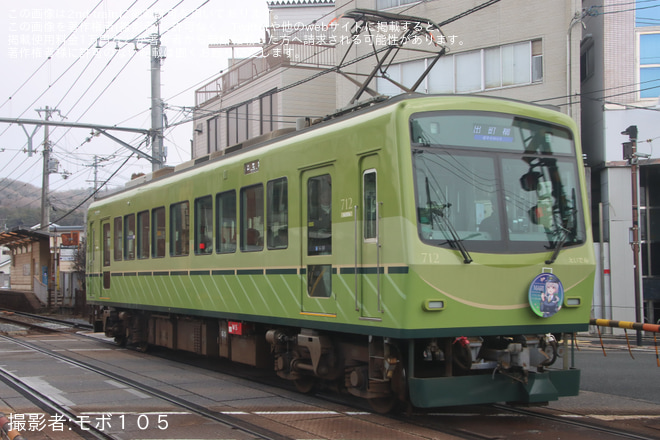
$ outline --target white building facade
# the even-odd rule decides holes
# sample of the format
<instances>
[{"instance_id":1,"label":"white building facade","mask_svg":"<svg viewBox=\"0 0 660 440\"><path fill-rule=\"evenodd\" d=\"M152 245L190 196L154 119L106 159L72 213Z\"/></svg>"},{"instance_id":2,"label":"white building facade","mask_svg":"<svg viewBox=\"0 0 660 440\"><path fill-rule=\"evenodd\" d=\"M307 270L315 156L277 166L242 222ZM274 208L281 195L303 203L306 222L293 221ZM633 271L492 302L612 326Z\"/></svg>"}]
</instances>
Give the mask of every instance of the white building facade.
<instances>
[{"instance_id":1,"label":"white building facade","mask_svg":"<svg viewBox=\"0 0 660 440\"><path fill-rule=\"evenodd\" d=\"M585 27L581 48L582 69L581 74L582 136L588 164L592 167L592 192L595 239L602 242L602 252L599 248L601 270L597 282L599 288L595 297L595 317L618 320L656 322L660 319L660 190L660 151L652 146L660 141L660 132L658 99L660 95L660 1L640 1L623 3L611 0L602 1L583 1L584 11L582 19ZM633 186L637 186L639 222L639 287L635 288L635 272L632 241L633 215ZM622 143L630 140L628 134L621 134L631 127L638 127L637 156L629 160L624 155ZM638 165L638 179L635 185L632 174L632 161Z\"/></svg>"}]
</instances>

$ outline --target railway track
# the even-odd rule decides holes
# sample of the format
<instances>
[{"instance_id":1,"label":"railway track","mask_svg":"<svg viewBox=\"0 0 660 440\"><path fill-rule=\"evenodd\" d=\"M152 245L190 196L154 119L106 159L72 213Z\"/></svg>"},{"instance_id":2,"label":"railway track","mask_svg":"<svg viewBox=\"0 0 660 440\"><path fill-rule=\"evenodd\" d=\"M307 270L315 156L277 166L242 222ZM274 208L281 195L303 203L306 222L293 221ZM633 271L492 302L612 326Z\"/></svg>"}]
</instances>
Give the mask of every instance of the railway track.
<instances>
[{"instance_id":1,"label":"railway track","mask_svg":"<svg viewBox=\"0 0 660 440\"><path fill-rule=\"evenodd\" d=\"M4 336L0 341L9 341L18 347L44 355L56 362L69 364L105 378L101 380L115 382L136 393L146 394L184 412L244 433L251 438L302 438L262 427L260 422L254 422L255 416L279 418L295 416L304 419L345 416L346 420L342 422L348 425L358 419L372 426L377 417L381 426L394 424L400 426L390 432L390 436L381 434L377 438L407 438L403 434L415 439L428 438L484 440L505 438L516 439L526 439L532 434L539 439L577 436L581 438L618 439L623 438L640 440L653 439L657 436L627 431L623 428L607 426L589 418L575 418L568 414L553 414L549 408L537 409L519 408L503 405L486 405L478 407L450 409L446 412L430 411L418 411L386 417L373 414L362 401L346 400L336 394L318 393L311 397L293 393L275 409L255 408L239 411L217 411L199 403L203 395L194 393L185 397L144 383L114 370L108 362L104 368L99 366L95 356L88 356L86 360L75 358L63 350L54 351L19 338ZM29 383L3 367L0 372L4 382L9 384L21 394L32 395L31 400L49 414L61 414L70 421L68 426L75 429L76 413L67 413L67 406L60 407L39 390L31 394ZM236 377L239 381L245 379L264 387L281 387L281 382L270 380L270 376L247 374L245 369L237 368L225 369L215 367L210 369L223 375ZM114 348L94 349L129 353L154 359L155 364L171 361L181 363L180 356L173 352L161 351L158 358ZM197 368L209 368L208 359L197 359L191 355L186 363ZM96 434L86 430L79 434L85 438L114 438L103 432ZM315 399L314 410L300 411L293 409L309 403ZM323 436L315 433L314 438L334 438L330 435ZM284 389L277 398L281 398L288 392ZM37 320L36 316L28 319Z\"/></svg>"},{"instance_id":2,"label":"railway track","mask_svg":"<svg viewBox=\"0 0 660 440\"><path fill-rule=\"evenodd\" d=\"M16 311L4 310L0 312L0 322L7 323L26 328L26 330L50 333L65 331L72 331L93 330L93 325L68 320L45 316Z\"/></svg>"},{"instance_id":3,"label":"railway track","mask_svg":"<svg viewBox=\"0 0 660 440\"><path fill-rule=\"evenodd\" d=\"M545 420L549 421L554 424L560 424L574 426L596 433L601 433L606 435L610 435L622 438L641 440L650 440L657 439L657 436L651 437L645 435L629 432L616 428L609 427L595 422L571 417L569 418L564 415L551 414L547 412L536 411L530 409L496 404L492 406L498 410L533 418Z\"/></svg>"},{"instance_id":4,"label":"railway track","mask_svg":"<svg viewBox=\"0 0 660 440\"><path fill-rule=\"evenodd\" d=\"M39 353L53 359L69 364L119 383L139 392L144 393L175 406L189 413L194 414L243 432L254 438L270 440L282 440L290 438L278 433L246 422L229 415L216 412L190 401L135 381L110 370L85 362L70 357L9 336L0 336L2 340L10 341L19 346ZM84 434L78 421L82 420L79 414L70 411L66 405L62 405L8 371L0 368L1 375L6 384L13 387L23 394L30 397L41 408L50 413L60 414L64 416L69 426L76 426L79 433ZM106 439L115 438L102 431L92 429L92 423L88 432L93 438Z\"/></svg>"}]
</instances>

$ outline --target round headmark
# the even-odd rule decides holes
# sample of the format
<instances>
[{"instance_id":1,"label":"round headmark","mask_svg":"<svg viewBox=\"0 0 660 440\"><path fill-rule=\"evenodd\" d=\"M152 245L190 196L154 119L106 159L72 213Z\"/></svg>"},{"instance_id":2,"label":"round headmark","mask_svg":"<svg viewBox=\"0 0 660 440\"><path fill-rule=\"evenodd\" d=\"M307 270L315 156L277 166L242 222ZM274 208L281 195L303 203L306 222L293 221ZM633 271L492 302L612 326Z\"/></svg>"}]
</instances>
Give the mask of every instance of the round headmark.
<instances>
[{"instance_id":1,"label":"round headmark","mask_svg":"<svg viewBox=\"0 0 660 440\"><path fill-rule=\"evenodd\" d=\"M535 277L530 286L528 296L531 309L539 316L545 318L551 317L560 310L564 299L564 291L563 286L558 277L550 273L542 273Z\"/></svg>"}]
</instances>

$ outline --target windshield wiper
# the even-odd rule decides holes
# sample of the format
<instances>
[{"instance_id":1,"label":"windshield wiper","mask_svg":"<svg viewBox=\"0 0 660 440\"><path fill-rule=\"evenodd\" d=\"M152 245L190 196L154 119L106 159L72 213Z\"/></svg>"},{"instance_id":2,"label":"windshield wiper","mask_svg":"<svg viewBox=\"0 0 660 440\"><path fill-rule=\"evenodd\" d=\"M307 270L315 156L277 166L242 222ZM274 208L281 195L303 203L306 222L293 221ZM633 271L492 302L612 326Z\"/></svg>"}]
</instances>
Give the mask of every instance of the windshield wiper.
<instances>
[{"instance_id":1,"label":"windshield wiper","mask_svg":"<svg viewBox=\"0 0 660 440\"><path fill-rule=\"evenodd\" d=\"M447 241L450 245L454 245L460 252L463 257L463 261L466 265L473 261L469 253L465 247L462 240L450 221L444 214L444 209L450 207L451 203L443 204L441 205L431 200L429 187L428 176L425 181L429 213L431 221L431 225L433 228L433 219L435 215L439 216L453 239Z\"/></svg>"},{"instance_id":2,"label":"windshield wiper","mask_svg":"<svg viewBox=\"0 0 660 440\"><path fill-rule=\"evenodd\" d=\"M553 264L556 260L561 250L568 238L569 232L566 228L559 226L560 232L559 230L560 235L555 243L554 250L551 256L551 258L545 261L545 264Z\"/></svg>"}]
</instances>

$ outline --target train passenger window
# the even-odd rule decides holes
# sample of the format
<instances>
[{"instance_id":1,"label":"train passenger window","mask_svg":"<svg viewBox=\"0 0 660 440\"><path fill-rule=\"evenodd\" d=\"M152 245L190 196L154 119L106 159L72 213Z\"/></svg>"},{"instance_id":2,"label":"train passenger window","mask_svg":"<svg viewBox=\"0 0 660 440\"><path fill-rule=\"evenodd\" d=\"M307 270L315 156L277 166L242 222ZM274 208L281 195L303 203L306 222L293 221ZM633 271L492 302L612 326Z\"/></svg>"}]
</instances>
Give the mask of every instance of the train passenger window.
<instances>
[{"instance_id":1,"label":"train passenger window","mask_svg":"<svg viewBox=\"0 0 660 440\"><path fill-rule=\"evenodd\" d=\"M166 240L165 217L165 207L160 207L152 210L152 258L161 258L165 257Z\"/></svg>"},{"instance_id":2,"label":"train passenger window","mask_svg":"<svg viewBox=\"0 0 660 440\"><path fill-rule=\"evenodd\" d=\"M122 218L117 216L114 220L114 261L121 261L123 256L123 252L122 225Z\"/></svg>"},{"instance_id":3,"label":"train passenger window","mask_svg":"<svg viewBox=\"0 0 660 440\"><path fill-rule=\"evenodd\" d=\"M149 226L150 228L149 211L143 211L137 214L137 255L138 259L145 259L149 258L149 252L150 248L149 243Z\"/></svg>"},{"instance_id":4,"label":"train passenger window","mask_svg":"<svg viewBox=\"0 0 660 440\"><path fill-rule=\"evenodd\" d=\"M221 253L233 253L236 249L236 192L233 190L227 192L216 194L216 252Z\"/></svg>"},{"instance_id":5,"label":"train passenger window","mask_svg":"<svg viewBox=\"0 0 660 440\"><path fill-rule=\"evenodd\" d=\"M275 179L267 183L267 243L268 249L283 249L288 247L288 187L286 178Z\"/></svg>"},{"instance_id":6,"label":"train passenger window","mask_svg":"<svg viewBox=\"0 0 660 440\"><path fill-rule=\"evenodd\" d=\"M170 205L170 255L175 256L184 256L189 255L190 234L189 211L189 202L187 201Z\"/></svg>"},{"instance_id":7,"label":"train passenger window","mask_svg":"<svg viewBox=\"0 0 660 440\"><path fill-rule=\"evenodd\" d=\"M111 262L110 260L111 250L111 244L110 223L103 223L102 230L103 228L103 242L102 240L103 248L103 266L106 267L110 266Z\"/></svg>"},{"instance_id":8,"label":"train passenger window","mask_svg":"<svg viewBox=\"0 0 660 440\"><path fill-rule=\"evenodd\" d=\"M365 240L377 238L377 211L376 170L366 170L363 175L363 194L364 200L363 217L363 234Z\"/></svg>"},{"instance_id":9,"label":"train passenger window","mask_svg":"<svg viewBox=\"0 0 660 440\"><path fill-rule=\"evenodd\" d=\"M213 214L212 197L211 195L195 199L195 232L195 254L198 255L211 254L213 247Z\"/></svg>"},{"instance_id":10,"label":"train passenger window","mask_svg":"<svg viewBox=\"0 0 660 440\"><path fill-rule=\"evenodd\" d=\"M135 228L135 214L129 214L124 217L124 254L125 260L135 260L135 241L136 237Z\"/></svg>"},{"instance_id":11,"label":"train passenger window","mask_svg":"<svg viewBox=\"0 0 660 440\"><path fill-rule=\"evenodd\" d=\"M241 203L240 246L241 251L259 251L263 249L264 215L264 203L263 184L241 188Z\"/></svg>"},{"instance_id":12,"label":"train passenger window","mask_svg":"<svg viewBox=\"0 0 660 440\"><path fill-rule=\"evenodd\" d=\"M328 174L313 177L308 180L308 255L328 255L332 254L332 230L331 191L331 176Z\"/></svg>"}]
</instances>

